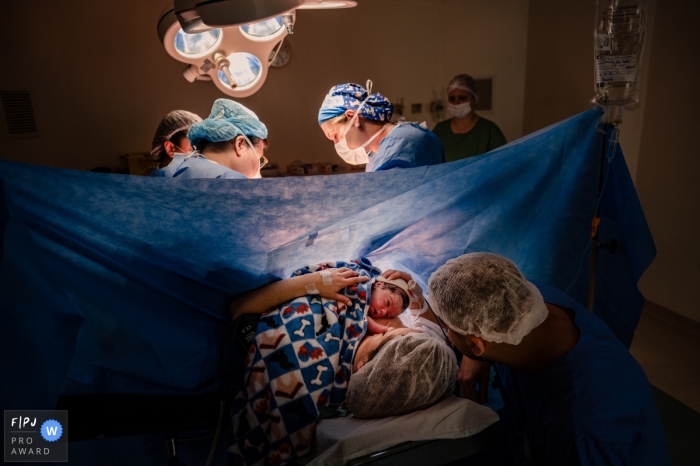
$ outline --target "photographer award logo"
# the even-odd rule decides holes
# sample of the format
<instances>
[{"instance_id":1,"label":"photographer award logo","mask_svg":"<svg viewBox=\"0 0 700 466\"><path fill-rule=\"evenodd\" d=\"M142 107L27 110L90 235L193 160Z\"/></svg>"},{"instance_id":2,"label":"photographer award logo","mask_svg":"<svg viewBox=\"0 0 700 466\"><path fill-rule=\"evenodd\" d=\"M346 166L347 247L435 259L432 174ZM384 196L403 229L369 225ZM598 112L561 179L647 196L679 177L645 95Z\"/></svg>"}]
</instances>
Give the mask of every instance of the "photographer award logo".
<instances>
[{"instance_id":1,"label":"photographer award logo","mask_svg":"<svg viewBox=\"0 0 700 466\"><path fill-rule=\"evenodd\" d=\"M67 411L7 410L4 414L4 462L67 462Z\"/></svg>"}]
</instances>

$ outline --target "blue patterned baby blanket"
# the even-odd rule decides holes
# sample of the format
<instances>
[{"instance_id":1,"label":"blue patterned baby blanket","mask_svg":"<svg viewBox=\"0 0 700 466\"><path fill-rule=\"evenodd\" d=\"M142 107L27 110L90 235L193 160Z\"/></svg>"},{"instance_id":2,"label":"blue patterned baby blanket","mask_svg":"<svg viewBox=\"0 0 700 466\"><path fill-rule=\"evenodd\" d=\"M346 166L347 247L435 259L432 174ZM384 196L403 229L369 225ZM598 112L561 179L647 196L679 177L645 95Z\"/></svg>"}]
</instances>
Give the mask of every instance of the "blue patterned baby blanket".
<instances>
[{"instance_id":1,"label":"blue patterned baby blanket","mask_svg":"<svg viewBox=\"0 0 700 466\"><path fill-rule=\"evenodd\" d=\"M231 412L235 442L229 449L229 465L277 465L292 462L309 451L312 445L315 425L323 407L336 408L344 403L355 351L366 330L365 313L369 303L372 280L345 288L340 292L352 300L352 307L315 295L307 295L293 300L262 316L258 324L255 342L251 345L246 361L244 379L246 386L235 397ZM329 262L303 268L294 272L293 277L330 268L346 267L372 279L381 273L364 259L351 262Z\"/></svg>"}]
</instances>

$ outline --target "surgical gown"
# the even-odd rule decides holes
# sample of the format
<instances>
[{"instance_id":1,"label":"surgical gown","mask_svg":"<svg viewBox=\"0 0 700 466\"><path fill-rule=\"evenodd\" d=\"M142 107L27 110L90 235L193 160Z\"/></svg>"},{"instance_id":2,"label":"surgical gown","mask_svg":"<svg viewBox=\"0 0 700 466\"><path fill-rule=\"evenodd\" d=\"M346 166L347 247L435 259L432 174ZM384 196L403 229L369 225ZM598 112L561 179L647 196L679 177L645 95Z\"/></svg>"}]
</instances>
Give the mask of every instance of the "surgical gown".
<instances>
[{"instance_id":1,"label":"surgical gown","mask_svg":"<svg viewBox=\"0 0 700 466\"><path fill-rule=\"evenodd\" d=\"M169 177L183 179L211 179L215 178L236 179L247 179L244 175L212 161L202 156L185 156L181 154L176 154L170 164L166 167L158 170L157 177Z\"/></svg>"},{"instance_id":2,"label":"surgical gown","mask_svg":"<svg viewBox=\"0 0 700 466\"><path fill-rule=\"evenodd\" d=\"M393 168L407 168L437 164L445 162L443 143L432 132L416 123L400 123L381 141L378 152L371 156L366 167L366 172L386 170Z\"/></svg>"},{"instance_id":3,"label":"surgical gown","mask_svg":"<svg viewBox=\"0 0 700 466\"><path fill-rule=\"evenodd\" d=\"M502 440L494 453L499 457L499 464L576 465L672 465L664 432L647 378L637 362L603 322L577 302L551 286L535 282L546 302L574 312L574 322L580 331L580 339L572 350L548 363L543 369L533 373L523 373L496 362L496 369L500 379L500 388L505 406L499 413L502 419L495 427Z\"/></svg>"}]
</instances>

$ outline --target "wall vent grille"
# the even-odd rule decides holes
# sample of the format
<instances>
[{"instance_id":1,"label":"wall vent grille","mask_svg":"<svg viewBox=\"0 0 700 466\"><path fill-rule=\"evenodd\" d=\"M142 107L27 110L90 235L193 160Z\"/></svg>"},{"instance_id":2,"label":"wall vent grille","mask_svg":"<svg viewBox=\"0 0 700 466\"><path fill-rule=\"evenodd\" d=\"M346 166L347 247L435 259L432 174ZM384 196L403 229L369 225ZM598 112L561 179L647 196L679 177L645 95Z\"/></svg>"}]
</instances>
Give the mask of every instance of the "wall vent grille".
<instances>
[{"instance_id":1,"label":"wall vent grille","mask_svg":"<svg viewBox=\"0 0 700 466\"><path fill-rule=\"evenodd\" d=\"M11 138L20 138L37 137L39 136L32 104L30 92L27 90L0 90L0 99L2 106L5 125L5 132Z\"/></svg>"},{"instance_id":2,"label":"wall vent grille","mask_svg":"<svg viewBox=\"0 0 700 466\"><path fill-rule=\"evenodd\" d=\"M475 110L492 110L493 96L493 78L486 78L484 79L476 79L475 82L476 87L476 91L479 97L479 102L475 105Z\"/></svg>"}]
</instances>

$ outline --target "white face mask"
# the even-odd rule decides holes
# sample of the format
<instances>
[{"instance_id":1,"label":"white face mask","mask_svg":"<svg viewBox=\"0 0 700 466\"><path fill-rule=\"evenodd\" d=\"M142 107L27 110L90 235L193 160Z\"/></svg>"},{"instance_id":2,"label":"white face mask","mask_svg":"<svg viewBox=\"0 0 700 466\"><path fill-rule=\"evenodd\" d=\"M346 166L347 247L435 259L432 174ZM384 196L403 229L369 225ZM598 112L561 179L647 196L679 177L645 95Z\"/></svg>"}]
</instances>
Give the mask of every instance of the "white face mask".
<instances>
[{"instance_id":1,"label":"white face mask","mask_svg":"<svg viewBox=\"0 0 700 466\"><path fill-rule=\"evenodd\" d=\"M469 102L464 103L456 105L448 103L447 106L448 111L456 118L464 118L470 114L472 110Z\"/></svg>"},{"instance_id":2,"label":"white face mask","mask_svg":"<svg viewBox=\"0 0 700 466\"><path fill-rule=\"evenodd\" d=\"M335 145L336 153L347 163L353 165L367 164L369 160L369 155L365 149L389 124L388 122L368 140L361 146L355 149L349 149L346 138L346 134L351 128L353 123L358 116L364 104L364 101L347 126L342 139L337 143Z\"/></svg>"},{"instance_id":3,"label":"white face mask","mask_svg":"<svg viewBox=\"0 0 700 466\"><path fill-rule=\"evenodd\" d=\"M174 153L174 155L178 154L186 156L189 156L193 154L194 153L194 149L192 148L188 151L186 151L181 148L177 145L174 144L175 148L177 149Z\"/></svg>"},{"instance_id":4,"label":"white face mask","mask_svg":"<svg viewBox=\"0 0 700 466\"><path fill-rule=\"evenodd\" d=\"M258 158L258 168L256 174L251 178L262 178L260 170L263 166L267 164L268 161L264 154L261 155L252 143L248 137L243 134L240 135L243 136L249 147Z\"/></svg>"}]
</instances>

